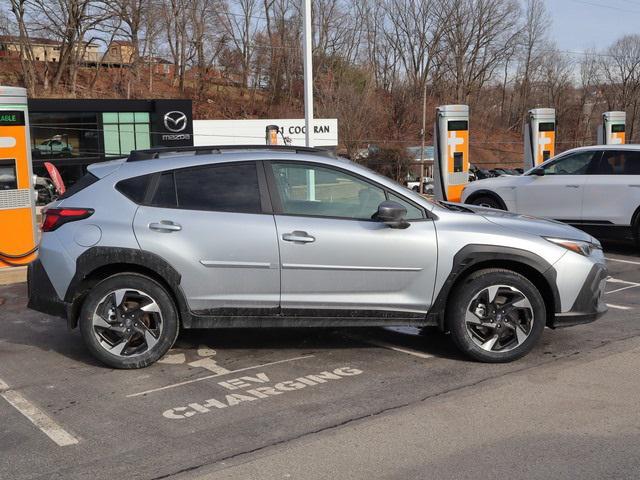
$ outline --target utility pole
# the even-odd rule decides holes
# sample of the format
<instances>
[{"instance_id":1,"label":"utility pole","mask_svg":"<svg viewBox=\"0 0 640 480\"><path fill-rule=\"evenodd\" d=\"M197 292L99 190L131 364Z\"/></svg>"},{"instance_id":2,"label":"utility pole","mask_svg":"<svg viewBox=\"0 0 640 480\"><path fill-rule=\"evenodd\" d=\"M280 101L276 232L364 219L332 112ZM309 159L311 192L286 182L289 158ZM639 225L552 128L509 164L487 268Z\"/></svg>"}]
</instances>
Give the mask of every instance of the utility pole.
<instances>
[{"instance_id":1,"label":"utility pole","mask_svg":"<svg viewBox=\"0 0 640 480\"><path fill-rule=\"evenodd\" d=\"M420 179L418 189L419 187L419 193L422 194L424 190L425 164L424 163L425 140L426 132L426 108L427 86L426 78L424 79L423 94L423 104L422 121L421 140L420 163Z\"/></svg>"},{"instance_id":2,"label":"utility pole","mask_svg":"<svg viewBox=\"0 0 640 480\"><path fill-rule=\"evenodd\" d=\"M305 115L305 141L307 147L313 147L313 80L312 53L312 25L311 14L312 4L311 0L302 0L304 3L303 45L304 61L304 93Z\"/></svg>"}]
</instances>

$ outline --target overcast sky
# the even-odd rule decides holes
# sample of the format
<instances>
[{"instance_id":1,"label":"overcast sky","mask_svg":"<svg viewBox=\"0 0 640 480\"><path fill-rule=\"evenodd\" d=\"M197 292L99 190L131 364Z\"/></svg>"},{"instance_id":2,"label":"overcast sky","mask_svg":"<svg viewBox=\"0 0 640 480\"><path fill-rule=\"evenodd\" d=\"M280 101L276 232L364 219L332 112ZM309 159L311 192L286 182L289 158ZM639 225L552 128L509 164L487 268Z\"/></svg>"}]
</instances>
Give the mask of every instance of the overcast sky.
<instances>
[{"instance_id":1,"label":"overcast sky","mask_svg":"<svg viewBox=\"0 0 640 480\"><path fill-rule=\"evenodd\" d=\"M545 0L549 11L553 19L552 35L561 50L583 51L593 47L600 49L606 48L623 34L634 33L640 33L640 0Z\"/></svg>"}]
</instances>

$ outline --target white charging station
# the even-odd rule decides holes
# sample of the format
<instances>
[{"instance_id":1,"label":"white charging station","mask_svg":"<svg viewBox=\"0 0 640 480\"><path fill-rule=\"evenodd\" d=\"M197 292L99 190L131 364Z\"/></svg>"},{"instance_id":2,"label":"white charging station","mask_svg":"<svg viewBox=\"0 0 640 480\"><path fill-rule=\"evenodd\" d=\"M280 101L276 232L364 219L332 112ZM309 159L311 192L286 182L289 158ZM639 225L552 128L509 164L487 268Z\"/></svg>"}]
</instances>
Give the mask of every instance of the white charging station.
<instances>
[{"instance_id":1,"label":"white charging station","mask_svg":"<svg viewBox=\"0 0 640 480\"><path fill-rule=\"evenodd\" d=\"M446 105L437 108L434 136L434 192L437 199L447 201L460 202L463 188L469 183L469 107L465 105Z\"/></svg>"},{"instance_id":2,"label":"white charging station","mask_svg":"<svg viewBox=\"0 0 640 480\"><path fill-rule=\"evenodd\" d=\"M556 127L556 120L555 109L549 108L532 109L528 112L524 130L525 155L524 164L525 170L535 167L547 160L555 155Z\"/></svg>"},{"instance_id":3,"label":"white charging station","mask_svg":"<svg viewBox=\"0 0 640 480\"><path fill-rule=\"evenodd\" d=\"M602 121L598 128L597 137L598 135L598 144L603 145L621 145L626 143L626 136L625 132L626 128L626 112L622 111L609 111L602 114Z\"/></svg>"}]
</instances>

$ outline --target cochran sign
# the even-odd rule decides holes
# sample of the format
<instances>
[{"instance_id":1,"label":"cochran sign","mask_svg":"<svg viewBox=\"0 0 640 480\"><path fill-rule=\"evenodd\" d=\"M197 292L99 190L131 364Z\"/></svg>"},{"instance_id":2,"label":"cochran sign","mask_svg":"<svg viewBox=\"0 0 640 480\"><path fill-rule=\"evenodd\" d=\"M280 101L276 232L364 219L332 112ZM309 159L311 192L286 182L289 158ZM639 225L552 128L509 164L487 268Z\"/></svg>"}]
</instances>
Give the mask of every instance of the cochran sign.
<instances>
[{"instance_id":1,"label":"cochran sign","mask_svg":"<svg viewBox=\"0 0 640 480\"><path fill-rule=\"evenodd\" d=\"M206 400L201 403L191 403L186 406L174 407L163 412L163 416L169 419L184 419L200 414L236 406L242 403L248 403L302 389L331 381L353 376L360 375L362 370L350 367L343 367L328 371L324 371L316 374L299 377L293 380L284 381L275 383L269 379L266 373L259 373L254 376L244 376L217 383L223 387L232 391L241 389L242 393L230 393L219 397Z\"/></svg>"},{"instance_id":2,"label":"cochran sign","mask_svg":"<svg viewBox=\"0 0 640 480\"><path fill-rule=\"evenodd\" d=\"M193 122L194 146L216 145L265 144L266 128L274 124L279 127L278 144L284 145L284 137L291 141L292 146L305 146L305 119L250 119L248 120L197 120ZM336 147L338 143L338 124L337 119L327 119L315 118L313 122L313 145L319 147Z\"/></svg>"}]
</instances>

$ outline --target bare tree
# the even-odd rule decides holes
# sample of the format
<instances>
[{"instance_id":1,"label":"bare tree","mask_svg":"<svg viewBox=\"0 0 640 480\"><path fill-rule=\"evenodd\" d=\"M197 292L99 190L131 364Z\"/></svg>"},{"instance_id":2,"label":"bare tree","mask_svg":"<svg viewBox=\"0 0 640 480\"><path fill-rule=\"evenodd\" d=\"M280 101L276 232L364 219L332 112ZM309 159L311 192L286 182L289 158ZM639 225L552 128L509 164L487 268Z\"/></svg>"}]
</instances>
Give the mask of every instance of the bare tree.
<instances>
[{"instance_id":1,"label":"bare tree","mask_svg":"<svg viewBox=\"0 0 640 480\"><path fill-rule=\"evenodd\" d=\"M95 28L105 21L105 17L99 6L97 0L25 0L30 9L36 29L60 42L60 57L52 81L51 88L55 91L63 79L68 83L69 92L74 96L76 91L78 68L84 60L88 48L97 38L93 33Z\"/></svg>"},{"instance_id":2,"label":"bare tree","mask_svg":"<svg viewBox=\"0 0 640 480\"><path fill-rule=\"evenodd\" d=\"M520 100L519 108L517 112L515 124L519 126L529 103L532 80L536 75L542 64L548 41L548 28L551 22L550 17L543 0L527 0L520 39L521 58L520 72L519 76L520 82L519 94Z\"/></svg>"},{"instance_id":3,"label":"bare tree","mask_svg":"<svg viewBox=\"0 0 640 480\"><path fill-rule=\"evenodd\" d=\"M242 86L245 90L248 86L251 69L252 60L256 46L254 40L260 27L259 6L258 0L237 0L237 9L229 6L220 12L219 19L227 35L228 40L239 57L241 81Z\"/></svg>"},{"instance_id":4,"label":"bare tree","mask_svg":"<svg viewBox=\"0 0 640 480\"><path fill-rule=\"evenodd\" d=\"M636 127L640 97L640 35L626 35L614 43L607 51L602 62L602 69L603 79L606 84L604 90L609 109L616 109L625 110L630 117L628 121L628 137L632 138Z\"/></svg>"},{"instance_id":5,"label":"bare tree","mask_svg":"<svg viewBox=\"0 0 640 480\"><path fill-rule=\"evenodd\" d=\"M9 0L11 10L16 20L18 31L18 37L20 52L20 60L25 86L30 96L34 95L37 80L36 70L34 64L34 57L29 34L27 27L26 8L27 0Z\"/></svg>"},{"instance_id":6,"label":"bare tree","mask_svg":"<svg viewBox=\"0 0 640 480\"><path fill-rule=\"evenodd\" d=\"M508 55L512 44L517 38L518 33L516 20L519 12L519 4L513 0L445 0L440 20L444 26L444 34L443 39L447 47L443 56L443 61L455 89L455 101L463 103L468 103L472 95L478 93L493 76L494 72L503 62Z\"/></svg>"}]
</instances>

